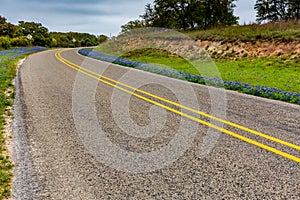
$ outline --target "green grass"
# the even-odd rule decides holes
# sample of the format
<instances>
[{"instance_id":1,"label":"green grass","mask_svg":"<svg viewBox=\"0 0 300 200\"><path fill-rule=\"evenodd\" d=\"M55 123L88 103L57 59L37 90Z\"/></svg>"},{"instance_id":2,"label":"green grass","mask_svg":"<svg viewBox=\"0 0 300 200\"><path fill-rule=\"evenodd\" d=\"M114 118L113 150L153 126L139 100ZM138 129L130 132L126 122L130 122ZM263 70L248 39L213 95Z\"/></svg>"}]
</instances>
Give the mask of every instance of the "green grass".
<instances>
[{"instance_id":1,"label":"green grass","mask_svg":"<svg viewBox=\"0 0 300 200\"><path fill-rule=\"evenodd\" d=\"M13 166L11 162L9 157L4 154L7 154L7 150L5 147L4 126L5 122L4 115L7 111L7 107L12 106L13 99L13 95L10 95L8 98L6 94L5 96L5 91L9 88L13 88L12 81L15 76L16 72L16 64L18 60L19 59L11 60L4 60L4 57L8 58L6 57L8 56L0 56L0 134L0 189L0 199L2 199L9 196L10 194L10 186L12 175L12 174L11 170Z\"/></svg>"},{"instance_id":2,"label":"green grass","mask_svg":"<svg viewBox=\"0 0 300 200\"><path fill-rule=\"evenodd\" d=\"M162 44L167 45L173 41L176 43L178 39L186 38L186 34L195 39L210 41L221 41L225 43L238 45L241 42L246 42L255 43L258 41L264 41L272 43L282 42L286 43L293 42L300 42L300 21L285 21L277 23L270 23L262 25L255 24L244 26L233 26L212 28L207 30L184 32L180 35L173 31L158 31L136 30L133 34L121 35L114 39L100 45L94 50L113 56L120 56L126 59L137 61L144 63L150 63L158 65L160 68L173 69L182 72L210 77L221 78L227 81L243 82L255 86L264 86L272 88L277 88L283 91L300 93L300 56L296 52L289 55L283 54L276 56L257 57L254 55L245 54L240 57L233 55L220 55L215 51L210 53L217 67L217 70L210 64L193 61L194 67L184 59L165 51L158 50ZM144 49L130 51L136 48L143 46Z\"/></svg>"},{"instance_id":3,"label":"green grass","mask_svg":"<svg viewBox=\"0 0 300 200\"><path fill-rule=\"evenodd\" d=\"M222 41L233 42L241 41L244 42L252 42L254 43L258 41L281 42L285 42L300 41L300 21L291 20L289 21L273 22L265 24L255 24L239 26L234 26L216 27L205 30L179 31L170 31L161 32L157 31L141 30L138 29L133 31L134 34L130 33L135 37L139 37L145 39L174 39L176 40L185 38L188 36L196 40ZM129 32L129 34L120 35L118 38L123 39L121 38L131 37ZM180 32L183 34L178 34Z\"/></svg>"},{"instance_id":4,"label":"green grass","mask_svg":"<svg viewBox=\"0 0 300 200\"><path fill-rule=\"evenodd\" d=\"M260 25L256 24L243 26L234 26L222 27L214 28L203 31L198 31L184 32L188 35L195 39L208 40L236 42L236 41L251 42L262 41L285 42L300 41L300 21L284 21L276 23L271 23Z\"/></svg>"},{"instance_id":5,"label":"green grass","mask_svg":"<svg viewBox=\"0 0 300 200\"><path fill-rule=\"evenodd\" d=\"M191 63L190 63L184 59L176 55L166 51L162 50L145 49L141 49L135 51L124 54L120 57L130 60L138 61L142 63L150 63L155 64L159 67L165 69L175 69L178 71L187 72L197 74L197 69L193 68Z\"/></svg>"},{"instance_id":6,"label":"green grass","mask_svg":"<svg viewBox=\"0 0 300 200\"><path fill-rule=\"evenodd\" d=\"M259 29L253 28L255 27L259 27L259 25L251 25L244 27L230 27L222 28L222 30L218 29L212 29L205 31L201 31L187 32L185 33L195 39L215 41L225 41L232 42L239 41L246 42L267 41L282 42L286 42L299 41L300 35L300 31L296 29L285 30L279 31L280 30L264 32L257 31L261 29Z\"/></svg>"},{"instance_id":7,"label":"green grass","mask_svg":"<svg viewBox=\"0 0 300 200\"><path fill-rule=\"evenodd\" d=\"M220 78L225 81L224 88L258 96L300 104L299 93L300 95L300 54L292 50L300 41L300 21L283 21L276 23L271 23L260 25L256 24L243 26L232 26L211 28L207 30L191 31L186 31L179 34L175 31L167 31L159 29L138 29L128 33L121 35L98 46L94 50L111 56L118 57L143 63L150 63L162 69L172 69L180 72L189 73L185 75L178 74L172 71L168 72L158 69L145 69L155 73L160 73L164 75L179 78L184 78L188 81L211 85L219 87L218 82ZM213 59L214 63L205 61L196 61L201 57L206 58L206 54L199 50L189 46L190 38L209 42L216 41L222 45L228 44L226 50L223 49L204 47ZM275 56L271 53L264 54L265 57L258 57L253 46L256 42L262 42L263 46L267 42L273 45L291 43L287 52L279 53ZM180 57L167 51L158 49L169 49L192 59L191 63ZM250 51L246 49L241 52L237 52L236 47L240 44L249 45ZM211 78L211 82L206 82L200 78L196 78L188 74L200 75ZM131 62L125 63L123 65L130 66ZM197 54L197 59L192 55ZM263 88L255 86L265 86Z\"/></svg>"},{"instance_id":8,"label":"green grass","mask_svg":"<svg viewBox=\"0 0 300 200\"><path fill-rule=\"evenodd\" d=\"M247 83L251 85L256 85L277 88L283 91L293 92L298 93L300 92L300 65L299 58L297 59L286 60L283 58L269 57L264 58L240 58L235 61L230 60L224 61L217 61L216 63L224 80L242 82Z\"/></svg>"},{"instance_id":9,"label":"green grass","mask_svg":"<svg viewBox=\"0 0 300 200\"><path fill-rule=\"evenodd\" d=\"M228 81L244 82L255 86L257 85L275 88L285 91L300 93L300 58L289 59L288 57L280 57L282 58L275 57L253 58L241 58L234 60L230 59L226 60L216 60L215 62L218 72L214 68L211 72L203 63L193 63L196 68L194 67L188 62L182 58L176 56L165 51L147 49L145 50L139 50L125 54L121 57L128 59L145 63L159 64L160 67L170 69L175 69L175 70L192 74L200 74L198 71L206 73L201 75L218 78L221 74L222 79Z\"/></svg>"},{"instance_id":10,"label":"green grass","mask_svg":"<svg viewBox=\"0 0 300 200\"><path fill-rule=\"evenodd\" d=\"M16 68L18 61L26 56L35 52L46 50L48 48L40 47L26 47L22 48L17 48L6 50L0 52L0 200L10 196L11 183L12 175L13 177L12 170L13 166L10 159L8 155L8 151L5 145L5 133L4 126L6 122L5 116L12 117L11 114L10 109L13 104L14 96L14 87L12 83L13 79L15 78L17 69Z\"/></svg>"},{"instance_id":11,"label":"green grass","mask_svg":"<svg viewBox=\"0 0 300 200\"><path fill-rule=\"evenodd\" d=\"M122 45L126 45L124 44L119 44L119 42L114 42L110 40L106 42L101 44L94 49L96 51L104 53L108 55L117 56L122 55L124 50L121 48L120 47L120 46L123 47Z\"/></svg>"}]
</instances>

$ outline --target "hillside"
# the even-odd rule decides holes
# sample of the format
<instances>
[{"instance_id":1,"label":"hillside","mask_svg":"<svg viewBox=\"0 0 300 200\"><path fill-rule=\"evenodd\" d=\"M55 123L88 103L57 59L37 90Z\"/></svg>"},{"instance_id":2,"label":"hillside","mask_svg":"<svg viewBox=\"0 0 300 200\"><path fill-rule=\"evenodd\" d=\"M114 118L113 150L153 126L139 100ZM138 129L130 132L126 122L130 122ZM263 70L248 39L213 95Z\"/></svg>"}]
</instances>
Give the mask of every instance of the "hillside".
<instances>
[{"instance_id":1,"label":"hillside","mask_svg":"<svg viewBox=\"0 0 300 200\"><path fill-rule=\"evenodd\" d=\"M181 78L191 81L203 84L205 81L194 78L188 78L200 75L212 79L216 79L218 83L208 83L211 85L219 85L220 80L226 81L225 88L264 97L282 100L300 104L300 30L299 22L290 22L292 21L262 25L235 26L222 28L216 28L204 31L197 31L181 33L174 31L153 28L147 29L139 29L129 33L121 35L102 44L93 50L111 56L120 57L124 59L135 61L142 63L148 63L156 65L159 69L151 70L155 73L162 73L160 71L170 70L186 74ZM162 75L173 76L174 72L169 72ZM132 67L136 64L125 64ZM116 62L123 65L124 63L120 62Z\"/></svg>"},{"instance_id":2,"label":"hillside","mask_svg":"<svg viewBox=\"0 0 300 200\"><path fill-rule=\"evenodd\" d=\"M300 21L290 20L288 21L272 22L265 24L256 24L241 26L236 26L218 27L210 29L203 31L198 31L186 32L188 35L197 40L221 41L228 42L234 42L238 41L245 42L250 42L254 43L258 41L267 42L285 42L300 41Z\"/></svg>"},{"instance_id":3,"label":"hillside","mask_svg":"<svg viewBox=\"0 0 300 200\"><path fill-rule=\"evenodd\" d=\"M163 43L166 41L172 42L176 47L176 42L189 39L193 39L199 45L210 53L210 55L220 59L226 57L255 57L278 56L278 54L282 56L287 56L291 54L295 54L300 53L300 21L282 21L284 22L271 23L259 25L260 24L255 24L243 26L232 26L215 28L199 31L178 32L172 31L160 32L157 34L151 29L139 33L135 29L134 34L129 34L118 35L117 40L113 40L103 45L103 50L110 54L115 54L116 52L123 51L119 48L126 50L129 45L138 45L138 41L142 43L155 40L158 43ZM127 43L125 46L122 42Z\"/></svg>"}]
</instances>

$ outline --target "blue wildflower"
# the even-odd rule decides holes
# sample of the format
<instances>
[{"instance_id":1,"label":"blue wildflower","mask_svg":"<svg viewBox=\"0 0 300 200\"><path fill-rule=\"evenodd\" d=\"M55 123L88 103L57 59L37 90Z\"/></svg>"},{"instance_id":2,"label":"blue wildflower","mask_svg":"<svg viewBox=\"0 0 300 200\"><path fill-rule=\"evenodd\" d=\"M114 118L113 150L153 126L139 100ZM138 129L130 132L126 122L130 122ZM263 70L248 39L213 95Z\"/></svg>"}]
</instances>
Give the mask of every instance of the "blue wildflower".
<instances>
[{"instance_id":1,"label":"blue wildflower","mask_svg":"<svg viewBox=\"0 0 300 200\"><path fill-rule=\"evenodd\" d=\"M166 69L162 69L154 65L142 63L136 61L132 61L117 57L111 56L98 52L92 51L92 49L83 49L79 50L80 54L91 57L101 60L122 65L160 74L180 79L184 79L192 82L214 86L219 87L224 87L225 89L236 90L241 91L245 93L263 97L274 99L279 99L281 100L299 104L300 106L300 93L294 93L290 92L282 91L277 88L271 88L263 86L253 86L246 83L222 80L217 78L206 77L183 72L179 72L174 70ZM263 78L265 79L268 77L266 76Z\"/></svg>"}]
</instances>

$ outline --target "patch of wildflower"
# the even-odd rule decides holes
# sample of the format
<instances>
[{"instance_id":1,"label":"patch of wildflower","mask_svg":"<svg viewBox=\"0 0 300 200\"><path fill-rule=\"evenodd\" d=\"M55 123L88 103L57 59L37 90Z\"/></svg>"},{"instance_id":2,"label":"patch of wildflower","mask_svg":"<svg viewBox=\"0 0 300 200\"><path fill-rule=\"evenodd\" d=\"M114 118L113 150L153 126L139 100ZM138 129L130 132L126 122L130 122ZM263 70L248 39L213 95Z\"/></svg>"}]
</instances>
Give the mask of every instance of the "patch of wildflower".
<instances>
[{"instance_id":1,"label":"patch of wildflower","mask_svg":"<svg viewBox=\"0 0 300 200\"><path fill-rule=\"evenodd\" d=\"M213 78L181 72L175 70L169 69L163 69L151 64L140 63L140 62L128 60L118 57L111 56L98 52L92 51L94 50L89 48L87 49L83 49L79 50L79 53L85 56L91 57L96 59L134 68L166 76L179 79L186 80L192 82L220 88L225 88L225 89L238 91L244 93L271 99L279 100L288 102L298 104L300 105L300 93L296 93L283 91L277 88L273 88L262 86L253 86L246 83L222 80L217 78Z\"/></svg>"},{"instance_id":2,"label":"patch of wildflower","mask_svg":"<svg viewBox=\"0 0 300 200\"><path fill-rule=\"evenodd\" d=\"M3 51L0 51L0 56L4 57L5 58L0 60L2 61L9 60L13 60L27 54L32 53L39 51L41 51L46 49L48 48L42 47L25 47L21 48L16 48Z\"/></svg>"}]
</instances>

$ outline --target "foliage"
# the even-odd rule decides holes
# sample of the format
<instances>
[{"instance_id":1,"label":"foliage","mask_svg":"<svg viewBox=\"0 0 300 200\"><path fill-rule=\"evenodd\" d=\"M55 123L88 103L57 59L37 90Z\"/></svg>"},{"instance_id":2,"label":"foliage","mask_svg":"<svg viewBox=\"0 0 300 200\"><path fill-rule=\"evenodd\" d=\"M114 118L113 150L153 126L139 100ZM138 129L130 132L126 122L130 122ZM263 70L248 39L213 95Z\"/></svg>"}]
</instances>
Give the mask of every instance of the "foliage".
<instances>
[{"instance_id":1,"label":"foliage","mask_svg":"<svg viewBox=\"0 0 300 200\"><path fill-rule=\"evenodd\" d=\"M7 49L11 47L10 39L7 37L0 37L0 48L2 48Z\"/></svg>"},{"instance_id":2,"label":"foliage","mask_svg":"<svg viewBox=\"0 0 300 200\"><path fill-rule=\"evenodd\" d=\"M205 29L208 27L220 25L230 25L237 24L238 17L233 15L233 8L235 7L234 0L221 0L223 1L215 0L154 0L154 5L146 4L145 9L145 13L140 16L143 20L137 20L128 22L127 24L122 26L122 32L126 32L131 29L145 27L158 27L174 29L183 30L194 29L196 28L201 29Z\"/></svg>"},{"instance_id":3,"label":"foliage","mask_svg":"<svg viewBox=\"0 0 300 200\"><path fill-rule=\"evenodd\" d=\"M124 33L125 33L131 30L139 28L143 28L146 27L146 23L142 22L144 21L138 20L133 20L135 21L130 21L126 24L121 26L121 30L122 28L121 32Z\"/></svg>"},{"instance_id":4,"label":"foliage","mask_svg":"<svg viewBox=\"0 0 300 200\"><path fill-rule=\"evenodd\" d=\"M103 35L99 35L97 38L99 44L100 42L100 44L108 40L109 39L108 36L101 34Z\"/></svg>"},{"instance_id":5,"label":"foliage","mask_svg":"<svg viewBox=\"0 0 300 200\"><path fill-rule=\"evenodd\" d=\"M96 36L86 33L69 32L67 33L55 32L51 32L50 35L51 39L52 37L51 43L53 46L54 47L76 47L91 46L95 46L107 39L103 35L98 37L98 39Z\"/></svg>"},{"instance_id":6,"label":"foliage","mask_svg":"<svg viewBox=\"0 0 300 200\"><path fill-rule=\"evenodd\" d=\"M300 1L298 0L257 0L256 5L255 3L255 8L257 11L257 20L258 22L267 21L276 21L294 19L300 19Z\"/></svg>"},{"instance_id":7,"label":"foliage","mask_svg":"<svg viewBox=\"0 0 300 200\"><path fill-rule=\"evenodd\" d=\"M29 42L27 38L24 36L21 36L17 37L10 39L11 46L20 47L22 47L29 46Z\"/></svg>"},{"instance_id":8,"label":"foliage","mask_svg":"<svg viewBox=\"0 0 300 200\"><path fill-rule=\"evenodd\" d=\"M16 30L14 25L10 23L8 23L6 18L1 16L0 17L0 36L11 36L9 37L13 36L13 35L15 31Z\"/></svg>"},{"instance_id":9,"label":"foliage","mask_svg":"<svg viewBox=\"0 0 300 200\"><path fill-rule=\"evenodd\" d=\"M32 44L36 46L45 46L49 44L49 33L47 28L45 27L40 23L33 22L29 22L19 21L19 27L23 28L22 29L22 36L32 35Z\"/></svg>"},{"instance_id":10,"label":"foliage","mask_svg":"<svg viewBox=\"0 0 300 200\"><path fill-rule=\"evenodd\" d=\"M108 38L107 36L103 35L96 36L91 34L85 33L70 32L66 33L51 32L44 26L40 23L34 22L29 22L19 21L19 25L14 25L6 21L6 18L0 16L0 48L6 49L12 47L10 46L17 47L22 47L32 45L36 46L53 47L73 47L94 46L99 44L107 40ZM26 37L30 34L33 38L30 40Z\"/></svg>"},{"instance_id":11,"label":"foliage","mask_svg":"<svg viewBox=\"0 0 300 200\"><path fill-rule=\"evenodd\" d=\"M83 55L118 64L163 75L188 81L217 87L223 87L226 89L239 91L244 93L267 98L285 101L300 104L300 83L298 78L300 75L300 60L291 60L287 62L284 60L278 63L278 58L273 57L269 58L254 59L246 58L242 58L236 61L217 61L218 68L221 75L224 80L222 80L213 76L209 77L202 76L190 63L182 58L171 55L168 53L160 50L156 52L152 49L152 55L149 56L149 49L132 52L125 54L121 58L107 55L99 52L93 51L93 49L82 49L78 52ZM277 63L279 64L273 66L267 63ZM201 67L205 68L205 63L200 63ZM129 60L124 58L131 58ZM155 63L157 64L148 64L150 63Z\"/></svg>"}]
</instances>

